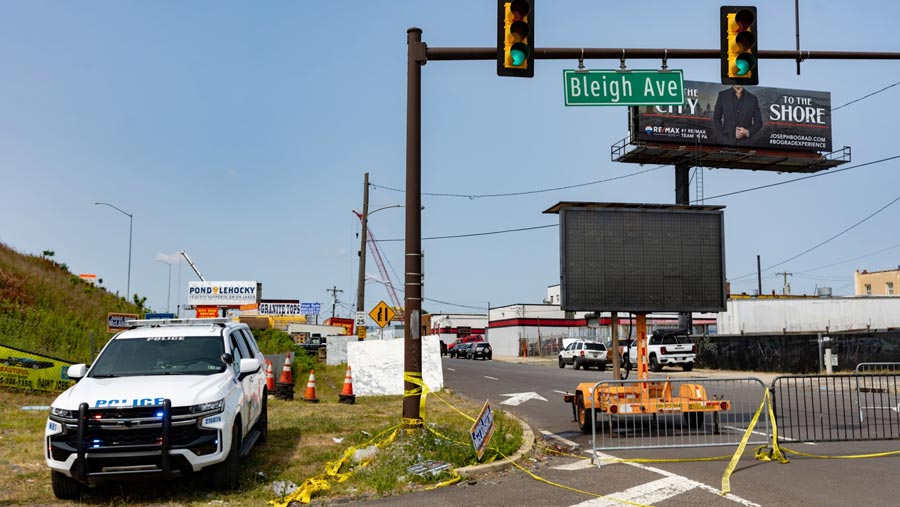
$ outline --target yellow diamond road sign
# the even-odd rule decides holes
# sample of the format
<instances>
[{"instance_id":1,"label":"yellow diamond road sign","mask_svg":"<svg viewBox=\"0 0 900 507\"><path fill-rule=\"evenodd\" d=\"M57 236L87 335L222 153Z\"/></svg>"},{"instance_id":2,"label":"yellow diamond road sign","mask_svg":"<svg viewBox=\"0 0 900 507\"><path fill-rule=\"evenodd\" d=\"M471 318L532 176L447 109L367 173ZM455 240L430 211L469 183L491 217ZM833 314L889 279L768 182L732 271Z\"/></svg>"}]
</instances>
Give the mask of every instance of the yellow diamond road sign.
<instances>
[{"instance_id":1,"label":"yellow diamond road sign","mask_svg":"<svg viewBox=\"0 0 900 507\"><path fill-rule=\"evenodd\" d=\"M383 329L395 316L395 312L383 301L380 301L369 314L370 317Z\"/></svg>"}]
</instances>

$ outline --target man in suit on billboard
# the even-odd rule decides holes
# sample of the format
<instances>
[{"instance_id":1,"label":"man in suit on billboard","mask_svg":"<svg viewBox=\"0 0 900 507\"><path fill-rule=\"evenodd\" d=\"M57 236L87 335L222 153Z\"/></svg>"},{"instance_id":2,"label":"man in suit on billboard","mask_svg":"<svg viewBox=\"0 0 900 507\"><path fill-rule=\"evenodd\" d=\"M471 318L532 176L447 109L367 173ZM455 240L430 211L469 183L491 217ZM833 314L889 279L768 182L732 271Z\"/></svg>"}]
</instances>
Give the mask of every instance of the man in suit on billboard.
<instances>
[{"instance_id":1,"label":"man in suit on billboard","mask_svg":"<svg viewBox=\"0 0 900 507\"><path fill-rule=\"evenodd\" d=\"M729 145L753 145L752 137L762 128L762 115L757 97L748 91L741 85L733 85L718 94L713 113L713 127L721 143Z\"/></svg>"}]
</instances>

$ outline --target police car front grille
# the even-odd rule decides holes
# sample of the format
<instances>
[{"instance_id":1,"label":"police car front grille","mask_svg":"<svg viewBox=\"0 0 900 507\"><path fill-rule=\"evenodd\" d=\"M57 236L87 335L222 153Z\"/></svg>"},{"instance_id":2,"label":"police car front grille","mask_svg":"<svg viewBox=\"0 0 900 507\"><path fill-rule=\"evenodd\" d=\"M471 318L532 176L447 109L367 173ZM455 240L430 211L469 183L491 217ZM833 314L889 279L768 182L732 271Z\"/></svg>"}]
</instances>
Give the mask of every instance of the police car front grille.
<instances>
[{"instance_id":1,"label":"police car front grille","mask_svg":"<svg viewBox=\"0 0 900 507\"><path fill-rule=\"evenodd\" d=\"M87 418L91 420L118 420L141 419L158 419L163 408L159 406L139 406L137 407L125 407L93 408L88 410ZM171 411L173 420L183 419L188 415L188 407L172 407Z\"/></svg>"},{"instance_id":2,"label":"police car front grille","mask_svg":"<svg viewBox=\"0 0 900 507\"><path fill-rule=\"evenodd\" d=\"M143 449L154 449L162 446L162 430L161 425L157 423L147 427L102 425L89 423L85 431L84 448L90 452L106 450L120 451L126 448ZM188 424L173 424L170 431L170 448L174 449L189 447L202 440L207 440L218 435L216 430L198 428L196 422L192 421ZM77 449L77 427L69 428L66 437L66 443L74 449Z\"/></svg>"}]
</instances>

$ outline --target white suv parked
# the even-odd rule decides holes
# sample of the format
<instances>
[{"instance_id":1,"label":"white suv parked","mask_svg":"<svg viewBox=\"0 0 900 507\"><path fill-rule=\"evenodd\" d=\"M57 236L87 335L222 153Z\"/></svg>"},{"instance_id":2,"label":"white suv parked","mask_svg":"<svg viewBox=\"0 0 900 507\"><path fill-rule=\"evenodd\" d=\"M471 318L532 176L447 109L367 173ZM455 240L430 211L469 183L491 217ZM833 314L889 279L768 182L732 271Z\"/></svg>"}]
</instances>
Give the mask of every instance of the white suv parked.
<instances>
[{"instance_id":1,"label":"white suv parked","mask_svg":"<svg viewBox=\"0 0 900 507\"><path fill-rule=\"evenodd\" d=\"M602 371L605 369L606 365L609 360L607 356L607 348L603 343L578 340L568 344L565 349L558 354L558 364L560 368L564 368L566 364L572 364L574 369L582 368L586 369L591 366L595 366Z\"/></svg>"},{"instance_id":2,"label":"white suv parked","mask_svg":"<svg viewBox=\"0 0 900 507\"><path fill-rule=\"evenodd\" d=\"M261 353L248 326L225 319L129 320L130 329L119 333L108 342L92 365L78 364L68 367L67 376L78 381L52 403L45 431L45 459L51 470L53 491L59 499L79 498L87 485L107 479L143 477L167 478L203 471L213 486L222 489L236 488L239 482L241 456L246 456L255 443L265 441L267 434L267 392Z\"/></svg>"}]
</instances>

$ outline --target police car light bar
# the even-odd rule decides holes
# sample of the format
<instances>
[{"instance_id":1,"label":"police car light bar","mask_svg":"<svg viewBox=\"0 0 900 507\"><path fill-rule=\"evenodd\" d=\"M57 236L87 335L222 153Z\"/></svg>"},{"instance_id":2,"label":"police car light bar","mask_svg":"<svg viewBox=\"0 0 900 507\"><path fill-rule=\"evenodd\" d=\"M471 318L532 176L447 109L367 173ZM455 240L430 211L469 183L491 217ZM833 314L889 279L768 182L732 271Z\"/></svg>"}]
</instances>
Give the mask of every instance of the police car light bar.
<instances>
[{"instance_id":1,"label":"police car light bar","mask_svg":"<svg viewBox=\"0 0 900 507\"><path fill-rule=\"evenodd\" d=\"M188 318L166 319L135 319L125 321L125 326L129 328L146 327L150 327L173 326L177 325L186 326L200 326L220 324L226 324L234 319L218 317L220 318Z\"/></svg>"}]
</instances>

